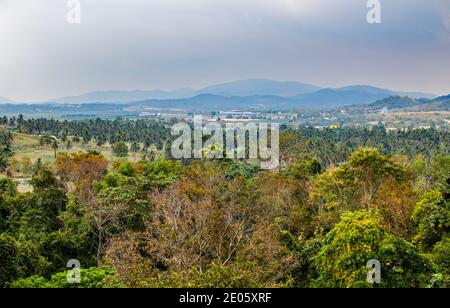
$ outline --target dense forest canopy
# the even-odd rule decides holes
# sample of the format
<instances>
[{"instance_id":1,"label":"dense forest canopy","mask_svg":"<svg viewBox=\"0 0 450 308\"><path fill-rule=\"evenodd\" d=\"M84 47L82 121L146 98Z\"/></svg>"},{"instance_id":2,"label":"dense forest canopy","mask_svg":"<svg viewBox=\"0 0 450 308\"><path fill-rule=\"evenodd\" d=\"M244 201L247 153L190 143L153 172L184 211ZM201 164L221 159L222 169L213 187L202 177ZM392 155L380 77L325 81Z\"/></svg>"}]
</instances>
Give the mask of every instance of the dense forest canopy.
<instances>
[{"instance_id":1,"label":"dense forest canopy","mask_svg":"<svg viewBox=\"0 0 450 308\"><path fill-rule=\"evenodd\" d=\"M301 127L297 130L284 129L280 137L282 165L276 170L261 170L243 160L208 160L176 161L165 155L134 161L128 160L126 151L142 151L151 144L162 146L171 139L169 128L157 122L145 121L113 120L60 121L41 119L3 118L4 131L0 133L0 170L7 175L12 154L13 132L41 135L42 144L65 143L78 139L112 144L124 157L111 163L98 151L58 151L52 164L34 163L30 182L33 190L21 193L11 175L0 178L0 287L271 287L450 287L450 135L448 131L432 129L409 129L388 132L384 127L320 129ZM66 280L67 260L78 259L82 265L81 284L71 284ZM373 258L381 262L381 284L367 283L367 262Z\"/></svg>"}]
</instances>

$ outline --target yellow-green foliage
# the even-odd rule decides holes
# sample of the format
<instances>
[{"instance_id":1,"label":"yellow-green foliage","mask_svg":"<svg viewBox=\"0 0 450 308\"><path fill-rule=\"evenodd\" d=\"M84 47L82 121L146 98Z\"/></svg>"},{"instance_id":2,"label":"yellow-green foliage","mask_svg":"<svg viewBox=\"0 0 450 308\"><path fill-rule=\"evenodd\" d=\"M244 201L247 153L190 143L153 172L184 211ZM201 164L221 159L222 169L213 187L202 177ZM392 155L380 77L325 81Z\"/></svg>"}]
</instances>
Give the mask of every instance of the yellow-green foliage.
<instances>
[{"instance_id":1,"label":"yellow-green foliage","mask_svg":"<svg viewBox=\"0 0 450 308\"><path fill-rule=\"evenodd\" d=\"M380 219L377 214L363 211L351 213L345 213L339 223L326 235L323 246L316 259L316 263L320 276L312 285L319 287L373 287L367 281L368 268L367 261L374 259L379 260L381 264L381 287L419 287L426 286L430 279L431 269L430 262L419 254L418 250L411 244L384 231L380 223Z\"/></svg>"},{"instance_id":2,"label":"yellow-green foliage","mask_svg":"<svg viewBox=\"0 0 450 308\"><path fill-rule=\"evenodd\" d=\"M412 219L416 226L416 234L413 241L425 250L429 250L445 236L450 235L450 202L445 200L442 193L438 191L431 191L424 196L418 203L414 211Z\"/></svg>"}]
</instances>

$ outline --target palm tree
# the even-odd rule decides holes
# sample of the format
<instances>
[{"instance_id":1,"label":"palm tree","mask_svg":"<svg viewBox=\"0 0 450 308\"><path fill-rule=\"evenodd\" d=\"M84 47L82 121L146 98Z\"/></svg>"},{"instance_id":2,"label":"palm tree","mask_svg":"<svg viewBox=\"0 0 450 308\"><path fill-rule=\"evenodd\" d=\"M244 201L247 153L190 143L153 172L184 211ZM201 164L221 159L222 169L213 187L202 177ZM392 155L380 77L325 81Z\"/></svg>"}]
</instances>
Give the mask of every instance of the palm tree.
<instances>
[{"instance_id":1,"label":"palm tree","mask_svg":"<svg viewBox=\"0 0 450 308\"><path fill-rule=\"evenodd\" d=\"M54 151L54 156L56 160L57 156L58 142L56 139L55 139L54 138L52 145L52 147Z\"/></svg>"}]
</instances>

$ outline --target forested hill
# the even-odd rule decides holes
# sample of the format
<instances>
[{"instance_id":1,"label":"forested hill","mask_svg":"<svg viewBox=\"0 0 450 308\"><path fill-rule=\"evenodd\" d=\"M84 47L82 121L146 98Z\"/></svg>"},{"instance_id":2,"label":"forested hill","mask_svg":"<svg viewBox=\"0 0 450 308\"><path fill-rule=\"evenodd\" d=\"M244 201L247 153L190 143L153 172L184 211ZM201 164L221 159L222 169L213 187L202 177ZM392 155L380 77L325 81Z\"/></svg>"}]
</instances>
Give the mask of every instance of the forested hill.
<instances>
[{"instance_id":1,"label":"forested hill","mask_svg":"<svg viewBox=\"0 0 450 308\"><path fill-rule=\"evenodd\" d=\"M356 105L350 106L344 109L353 110L373 111L385 109L389 110L394 109L396 110L399 109L407 111L435 111L450 110L450 95L442 96L432 100L428 99L416 99L408 97L394 96L382 99L366 105Z\"/></svg>"},{"instance_id":2,"label":"forested hill","mask_svg":"<svg viewBox=\"0 0 450 308\"><path fill-rule=\"evenodd\" d=\"M390 97L367 105L367 108L375 108L373 109L382 108L397 109L404 108L408 108L429 103L431 101L424 99L414 99L407 97L400 97L396 96L398 97Z\"/></svg>"}]
</instances>

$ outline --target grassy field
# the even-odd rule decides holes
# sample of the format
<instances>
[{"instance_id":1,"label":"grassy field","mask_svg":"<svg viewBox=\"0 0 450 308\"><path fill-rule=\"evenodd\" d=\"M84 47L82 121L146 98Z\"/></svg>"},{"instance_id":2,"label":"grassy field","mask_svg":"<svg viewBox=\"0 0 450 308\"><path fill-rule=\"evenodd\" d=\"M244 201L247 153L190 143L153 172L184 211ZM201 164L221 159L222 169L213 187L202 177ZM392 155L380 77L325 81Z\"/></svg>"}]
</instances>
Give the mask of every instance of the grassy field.
<instances>
[{"instance_id":1,"label":"grassy field","mask_svg":"<svg viewBox=\"0 0 450 308\"><path fill-rule=\"evenodd\" d=\"M55 154L53 149L49 146L41 146L39 143L39 136L13 133L14 140L12 146L14 153L14 157L18 162L25 158L29 158L33 164L35 162L40 158L43 163L53 163L55 160ZM93 141L88 144L72 143L72 148L68 150L64 144L60 144L57 153L87 151L91 150L100 152L109 162L119 159L125 159L114 156L110 145L106 145L101 147L97 146ZM140 159L142 155L133 153L129 153L128 160L135 161Z\"/></svg>"},{"instance_id":2,"label":"grassy field","mask_svg":"<svg viewBox=\"0 0 450 308\"><path fill-rule=\"evenodd\" d=\"M55 154L54 149L49 146L40 146L40 137L35 135L30 135L17 133L13 133L13 139L12 148L14 152L14 156L12 157L10 170L14 179L18 184L19 191L24 192L32 190L28 183L31 176L32 167L39 158L43 164L52 165L55 161ZM93 141L88 144L76 143L72 143L72 147L69 151L64 144L60 144L57 153L87 151L91 150L100 152L111 164L114 160L126 159L114 156L110 145L106 145L101 147L97 146ZM143 153L133 153L129 152L127 159L131 161L138 161L143 157Z\"/></svg>"}]
</instances>

